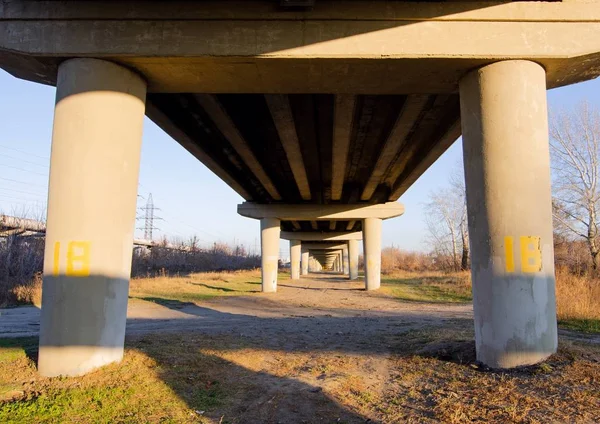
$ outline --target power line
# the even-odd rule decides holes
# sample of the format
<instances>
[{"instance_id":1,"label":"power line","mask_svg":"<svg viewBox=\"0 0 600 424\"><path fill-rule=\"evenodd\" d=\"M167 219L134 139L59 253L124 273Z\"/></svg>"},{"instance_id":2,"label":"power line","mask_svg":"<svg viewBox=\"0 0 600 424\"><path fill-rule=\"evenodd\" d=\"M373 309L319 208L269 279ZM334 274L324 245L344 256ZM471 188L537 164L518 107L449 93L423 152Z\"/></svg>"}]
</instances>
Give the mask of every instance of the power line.
<instances>
[{"instance_id":1,"label":"power line","mask_svg":"<svg viewBox=\"0 0 600 424\"><path fill-rule=\"evenodd\" d=\"M22 162L38 166L42 167L49 168L49 165L47 164L42 164L30 161L16 157L4 154L0 154L0 157L2 157L10 159L18 160Z\"/></svg>"},{"instance_id":2,"label":"power line","mask_svg":"<svg viewBox=\"0 0 600 424\"><path fill-rule=\"evenodd\" d=\"M2 164L2 167L5 167L14 169L24 171L31 174L35 174L47 177L48 175L48 173L41 173L33 171L28 170L24 168L12 166L13 165L8 165Z\"/></svg>"},{"instance_id":3,"label":"power line","mask_svg":"<svg viewBox=\"0 0 600 424\"><path fill-rule=\"evenodd\" d=\"M29 156L37 157L42 159L49 160L49 157L46 157L34 154L23 150L17 149L13 147L3 146L5 145L0 145L0 148L2 148L18 152L26 154Z\"/></svg>"},{"instance_id":4,"label":"power line","mask_svg":"<svg viewBox=\"0 0 600 424\"><path fill-rule=\"evenodd\" d=\"M0 177L0 180L4 180L14 182L16 183L28 185L42 187L46 189L47 189L47 186L45 185L38 184L27 182L20 181L12 179Z\"/></svg>"},{"instance_id":5,"label":"power line","mask_svg":"<svg viewBox=\"0 0 600 424\"><path fill-rule=\"evenodd\" d=\"M13 189L4 187L0 187L0 190L2 190L14 192L24 194L30 194L35 195L46 196L47 194L48 193L38 192L32 192L28 191L18 190Z\"/></svg>"}]
</instances>

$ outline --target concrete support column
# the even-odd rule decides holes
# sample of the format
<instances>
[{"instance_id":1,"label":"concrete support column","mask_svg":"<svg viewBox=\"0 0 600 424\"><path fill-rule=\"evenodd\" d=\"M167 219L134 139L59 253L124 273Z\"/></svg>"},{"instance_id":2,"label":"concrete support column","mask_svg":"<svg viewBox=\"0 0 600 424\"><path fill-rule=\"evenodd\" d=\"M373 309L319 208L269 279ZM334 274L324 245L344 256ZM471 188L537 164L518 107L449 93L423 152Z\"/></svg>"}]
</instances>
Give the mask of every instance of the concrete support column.
<instances>
[{"instance_id":1,"label":"concrete support column","mask_svg":"<svg viewBox=\"0 0 600 424\"><path fill-rule=\"evenodd\" d=\"M349 268L349 276L350 280L354 280L358 278L358 267L359 255L358 240L349 240L348 243Z\"/></svg>"},{"instance_id":2,"label":"concrete support column","mask_svg":"<svg viewBox=\"0 0 600 424\"><path fill-rule=\"evenodd\" d=\"M557 341L554 264L545 73L544 69L536 63L525 61L506 61L492 64L472 72L460 81L460 94L465 172L472 264L473 297L477 359L491 367L506 368L537 363L556 351Z\"/></svg>"},{"instance_id":3,"label":"concrete support column","mask_svg":"<svg viewBox=\"0 0 600 424\"><path fill-rule=\"evenodd\" d=\"M296 280L300 278L300 270L301 248L301 241L297 240L290 240L290 259L291 275L291 279Z\"/></svg>"},{"instance_id":4,"label":"concrete support column","mask_svg":"<svg viewBox=\"0 0 600 424\"><path fill-rule=\"evenodd\" d=\"M302 251L301 256L301 275L306 275L308 274L309 266L309 252L307 251Z\"/></svg>"},{"instance_id":5,"label":"concrete support column","mask_svg":"<svg viewBox=\"0 0 600 424\"><path fill-rule=\"evenodd\" d=\"M375 290L379 289L380 285L381 255L381 242L382 220L377 218L367 218L363 220L363 244L365 268L365 286L366 290Z\"/></svg>"},{"instance_id":6,"label":"concrete support column","mask_svg":"<svg viewBox=\"0 0 600 424\"><path fill-rule=\"evenodd\" d=\"M343 267L343 273L347 275L349 275L349 251L346 242L346 246L344 247L342 251Z\"/></svg>"},{"instance_id":7,"label":"concrete support column","mask_svg":"<svg viewBox=\"0 0 600 424\"><path fill-rule=\"evenodd\" d=\"M264 218L260 220L261 232L261 265L262 287L262 292L276 292L277 288L278 261L280 233L280 220L275 218Z\"/></svg>"},{"instance_id":8,"label":"concrete support column","mask_svg":"<svg viewBox=\"0 0 600 424\"><path fill-rule=\"evenodd\" d=\"M100 366L122 360L123 351L136 205L142 131L145 107L146 84L140 77L127 69L107 61L92 59L73 59L62 62L58 71L50 172L38 367L43 376L80 375Z\"/></svg>"}]
</instances>

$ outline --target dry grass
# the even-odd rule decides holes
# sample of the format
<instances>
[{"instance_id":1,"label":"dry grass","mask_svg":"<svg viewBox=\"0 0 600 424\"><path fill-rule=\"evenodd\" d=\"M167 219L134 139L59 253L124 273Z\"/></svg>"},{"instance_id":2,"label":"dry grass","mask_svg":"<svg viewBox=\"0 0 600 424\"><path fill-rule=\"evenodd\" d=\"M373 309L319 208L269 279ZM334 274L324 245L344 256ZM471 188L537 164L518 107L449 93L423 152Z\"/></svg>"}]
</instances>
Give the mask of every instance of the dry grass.
<instances>
[{"instance_id":1,"label":"dry grass","mask_svg":"<svg viewBox=\"0 0 600 424\"><path fill-rule=\"evenodd\" d=\"M220 296L226 296L248 294L260 292L260 269L250 271L224 272L193 273L187 276L168 276L149 278L136 278L131 280L129 294L132 299L141 299L148 300L159 299L176 300L186 302L200 301Z\"/></svg>"},{"instance_id":2,"label":"dry grass","mask_svg":"<svg viewBox=\"0 0 600 424\"><path fill-rule=\"evenodd\" d=\"M471 284L469 272L447 273L433 271L421 272L395 271L392 273L382 275L382 291L399 299L407 301L433 302L437 303L460 302L467 302L471 301Z\"/></svg>"},{"instance_id":3,"label":"dry grass","mask_svg":"<svg viewBox=\"0 0 600 424\"><path fill-rule=\"evenodd\" d=\"M36 273L32 279L25 280L21 278L16 278L0 280L0 308L15 306L21 304L32 304L39 307L41 306L42 276L41 273Z\"/></svg>"},{"instance_id":4,"label":"dry grass","mask_svg":"<svg viewBox=\"0 0 600 424\"><path fill-rule=\"evenodd\" d=\"M121 364L108 366L82 377L49 379L38 376L32 361L28 357L36 340L14 339L11 347L0 341L0 422L28 423L47 422L112 422L135 423L182 422L229 423L324 422L363 423L367 420L374 422L445 423L488 422L499 423L600 422L600 346L576 345L562 339L559 352L543 364L507 372L493 372L479 368L473 363L474 349L470 325L453 322L441 327L409 331L384 338L362 353L351 345L332 350L316 345L289 350L290 339L264 340L230 336L212 336L193 334L140 336L128 339L125 359Z\"/></svg>"},{"instance_id":5,"label":"dry grass","mask_svg":"<svg viewBox=\"0 0 600 424\"><path fill-rule=\"evenodd\" d=\"M422 273L401 271L397 271L382 276L382 292L405 301L434 302L438 303L459 302L468 302L472 300L470 272L447 273L431 271ZM561 326L575 330L589 332L600 332L600 280L585 276L574 275L566 270L558 268L556 274L557 315Z\"/></svg>"},{"instance_id":6,"label":"dry grass","mask_svg":"<svg viewBox=\"0 0 600 424\"><path fill-rule=\"evenodd\" d=\"M557 304L557 313L561 319L600 319L600 280L591 278L584 276L578 276L571 274L564 270L558 268L556 276L557 282L556 286Z\"/></svg>"}]
</instances>

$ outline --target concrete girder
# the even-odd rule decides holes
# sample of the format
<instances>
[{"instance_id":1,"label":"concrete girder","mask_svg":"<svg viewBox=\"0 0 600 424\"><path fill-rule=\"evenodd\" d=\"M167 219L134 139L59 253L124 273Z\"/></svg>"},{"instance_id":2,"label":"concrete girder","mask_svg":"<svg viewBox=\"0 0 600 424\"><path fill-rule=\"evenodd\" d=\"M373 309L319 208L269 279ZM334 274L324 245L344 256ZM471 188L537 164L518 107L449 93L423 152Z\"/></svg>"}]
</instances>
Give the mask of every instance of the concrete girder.
<instances>
[{"instance_id":1,"label":"concrete girder","mask_svg":"<svg viewBox=\"0 0 600 424\"><path fill-rule=\"evenodd\" d=\"M367 218L387 219L400 216L404 213L404 206L397 202L389 202L381 204L370 205L366 204L331 204L327 205L305 204L288 205L278 204L259 204L250 202L246 202L238 205L238 213L243 216L250 218L258 219L270 217L288 221L295 220L355 220Z\"/></svg>"},{"instance_id":2,"label":"concrete girder","mask_svg":"<svg viewBox=\"0 0 600 424\"><path fill-rule=\"evenodd\" d=\"M216 96L208 94L194 94L195 98L211 118L221 132L228 140L243 160L274 200L281 200L281 197L277 189L252 151L247 142L239 132L224 108L219 102Z\"/></svg>"},{"instance_id":3,"label":"concrete girder","mask_svg":"<svg viewBox=\"0 0 600 424\"><path fill-rule=\"evenodd\" d=\"M308 180L303 160L294 120L290 106L288 96L277 94L265 95L266 101L271 115L274 122L290 166L299 191L303 200L311 200L311 195L310 186Z\"/></svg>"},{"instance_id":4,"label":"concrete girder","mask_svg":"<svg viewBox=\"0 0 600 424\"><path fill-rule=\"evenodd\" d=\"M333 153L332 158L332 171L331 194L332 200L339 201L342 195L343 187L347 165L349 148L351 139L353 122L356 102L356 97L352 95L336 95L334 109Z\"/></svg>"},{"instance_id":5,"label":"concrete girder","mask_svg":"<svg viewBox=\"0 0 600 424\"><path fill-rule=\"evenodd\" d=\"M547 84L550 88L596 77L600 74L599 12L596 1L481 3L428 3L321 0L312 10L280 11L273 2L251 1L236 3L212 1L203 3L202 11L187 2L113 2L102 7L75 1L47 2L7 2L3 3L0 33L15 35L0 38L0 49L12 52L3 65L23 78L54 84L56 65L65 57L102 57L120 62L146 75L151 91L174 92L308 93L326 91L332 93L439 93L455 91L460 77L471 69L505 59L529 59L542 64L547 71ZM241 73L246 76L241 80L236 76ZM139 34L144 34L144 41L140 42ZM385 59L374 64L372 59Z\"/></svg>"},{"instance_id":6,"label":"concrete girder","mask_svg":"<svg viewBox=\"0 0 600 424\"><path fill-rule=\"evenodd\" d=\"M363 235L361 231L353 232L291 232L281 231L281 238L287 240L301 240L302 242L317 241L335 241L358 240L363 240Z\"/></svg>"}]
</instances>

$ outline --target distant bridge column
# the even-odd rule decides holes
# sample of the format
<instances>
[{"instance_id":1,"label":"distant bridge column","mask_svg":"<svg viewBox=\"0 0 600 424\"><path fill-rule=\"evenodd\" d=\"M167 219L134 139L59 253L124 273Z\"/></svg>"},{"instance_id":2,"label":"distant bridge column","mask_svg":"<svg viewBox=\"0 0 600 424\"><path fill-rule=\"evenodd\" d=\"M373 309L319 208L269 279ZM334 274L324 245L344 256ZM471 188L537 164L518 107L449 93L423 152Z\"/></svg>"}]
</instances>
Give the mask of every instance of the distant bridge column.
<instances>
[{"instance_id":1,"label":"distant bridge column","mask_svg":"<svg viewBox=\"0 0 600 424\"><path fill-rule=\"evenodd\" d=\"M301 242L298 240L290 240L290 261L291 275L291 279L296 280L300 278L300 270L301 248Z\"/></svg>"},{"instance_id":2,"label":"distant bridge column","mask_svg":"<svg viewBox=\"0 0 600 424\"><path fill-rule=\"evenodd\" d=\"M545 71L539 64L526 61L506 61L495 63L473 71L461 80L460 89L466 187L472 259L473 295L477 359L491 367L504 368L537 363L557 351L557 338L554 263Z\"/></svg>"},{"instance_id":3,"label":"distant bridge column","mask_svg":"<svg viewBox=\"0 0 600 424\"><path fill-rule=\"evenodd\" d=\"M280 232L280 220L276 218L264 218L260 220L261 230L261 265L262 287L262 292L276 292L277 288L278 263Z\"/></svg>"},{"instance_id":4,"label":"distant bridge column","mask_svg":"<svg viewBox=\"0 0 600 424\"><path fill-rule=\"evenodd\" d=\"M367 218L363 220L363 244L365 268L365 286L366 290L376 290L380 288L381 254L381 242L382 220L377 218Z\"/></svg>"},{"instance_id":5,"label":"distant bridge column","mask_svg":"<svg viewBox=\"0 0 600 424\"><path fill-rule=\"evenodd\" d=\"M307 275L309 270L309 254L308 250L302 250L301 255L301 275Z\"/></svg>"},{"instance_id":6,"label":"distant bridge column","mask_svg":"<svg viewBox=\"0 0 600 424\"><path fill-rule=\"evenodd\" d=\"M354 280L358 278L358 271L359 251L358 240L349 240L348 243L349 267L349 279Z\"/></svg>"},{"instance_id":7,"label":"distant bridge column","mask_svg":"<svg viewBox=\"0 0 600 424\"><path fill-rule=\"evenodd\" d=\"M138 75L116 64L97 59L72 59L62 63L58 69L56 100L52 144L44 270L38 368L43 376L80 375L103 365L122 360L123 352L136 206L142 132L145 107L146 84Z\"/></svg>"},{"instance_id":8,"label":"distant bridge column","mask_svg":"<svg viewBox=\"0 0 600 424\"><path fill-rule=\"evenodd\" d=\"M343 273L347 275L349 275L349 250L346 242L346 246L345 246L342 251L343 267Z\"/></svg>"}]
</instances>

